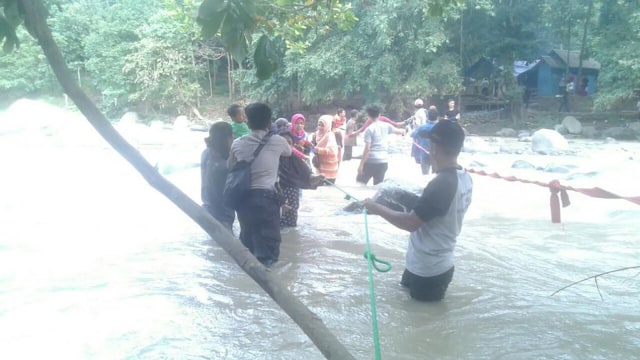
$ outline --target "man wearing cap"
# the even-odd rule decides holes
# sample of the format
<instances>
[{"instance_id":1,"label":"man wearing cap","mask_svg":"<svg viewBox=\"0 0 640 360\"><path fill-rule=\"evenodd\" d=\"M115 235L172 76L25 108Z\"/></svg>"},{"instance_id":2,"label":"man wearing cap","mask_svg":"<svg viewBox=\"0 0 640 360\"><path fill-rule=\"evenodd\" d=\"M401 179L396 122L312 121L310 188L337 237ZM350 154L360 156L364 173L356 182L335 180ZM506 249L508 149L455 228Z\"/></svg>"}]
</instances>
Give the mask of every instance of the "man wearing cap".
<instances>
[{"instance_id":1,"label":"man wearing cap","mask_svg":"<svg viewBox=\"0 0 640 360\"><path fill-rule=\"evenodd\" d=\"M405 269L400 283L409 289L411 297L420 301L438 301L443 299L454 272L453 256L457 237L461 230L464 216L471 202L473 185L470 175L457 164L457 158L464 142L464 131L455 121L439 121L429 132L430 146L430 154L433 168L437 175L424 189L413 210L409 213L392 210L369 199L365 200L364 204L370 214L379 215L396 227L411 232L407 251Z\"/></svg>"}]
</instances>

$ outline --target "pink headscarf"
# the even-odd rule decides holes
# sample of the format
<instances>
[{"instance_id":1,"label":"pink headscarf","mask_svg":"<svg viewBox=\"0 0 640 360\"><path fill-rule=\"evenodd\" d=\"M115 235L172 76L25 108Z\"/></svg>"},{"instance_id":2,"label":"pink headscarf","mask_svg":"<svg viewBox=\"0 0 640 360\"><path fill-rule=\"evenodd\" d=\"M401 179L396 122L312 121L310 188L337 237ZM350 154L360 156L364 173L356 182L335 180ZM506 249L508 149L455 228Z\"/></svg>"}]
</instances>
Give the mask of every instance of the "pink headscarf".
<instances>
[{"instance_id":1,"label":"pink headscarf","mask_svg":"<svg viewBox=\"0 0 640 360\"><path fill-rule=\"evenodd\" d=\"M300 132L296 130L296 128L297 124L301 122L304 124L306 120L305 121L305 117L301 114L294 114L291 119L291 133L298 139L293 139L299 141L303 139L307 135L304 131L304 129Z\"/></svg>"}]
</instances>

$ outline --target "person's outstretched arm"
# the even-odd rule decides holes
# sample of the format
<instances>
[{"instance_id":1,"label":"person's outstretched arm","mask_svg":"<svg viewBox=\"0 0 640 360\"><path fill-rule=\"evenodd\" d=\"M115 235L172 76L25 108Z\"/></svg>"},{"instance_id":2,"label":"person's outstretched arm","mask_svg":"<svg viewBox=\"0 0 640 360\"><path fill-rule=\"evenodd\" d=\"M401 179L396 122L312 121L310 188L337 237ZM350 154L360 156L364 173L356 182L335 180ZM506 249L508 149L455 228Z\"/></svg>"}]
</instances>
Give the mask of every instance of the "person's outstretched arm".
<instances>
[{"instance_id":1,"label":"person's outstretched arm","mask_svg":"<svg viewBox=\"0 0 640 360\"><path fill-rule=\"evenodd\" d=\"M371 199L365 199L364 204L369 214L379 215L391 224L400 229L410 232L415 231L425 223L413 212L407 213L393 210L383 205L376 203Z\"/></svg>"}]
</instances>

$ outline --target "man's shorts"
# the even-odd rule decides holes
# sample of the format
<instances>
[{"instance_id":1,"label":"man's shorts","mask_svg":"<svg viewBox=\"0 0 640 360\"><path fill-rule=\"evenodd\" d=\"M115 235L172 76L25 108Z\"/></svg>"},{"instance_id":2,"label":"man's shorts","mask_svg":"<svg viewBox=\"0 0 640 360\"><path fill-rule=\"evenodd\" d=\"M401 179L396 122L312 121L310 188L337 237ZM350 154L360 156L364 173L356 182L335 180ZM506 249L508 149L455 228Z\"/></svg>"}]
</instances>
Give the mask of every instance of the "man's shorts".
<instances>
[{"instance_id":1,"label":"man's shorts","mask_svg":"<svg viewBox=\"0 0 640 360\"><path fill-rule=\"evenodd\" d=\"M409 288L411 297L419 301L439 301L443 299L447 289L452 279L454 271L454 267L453 267L442 274L430 277L422 277L414 274L405 269L401 282L402 285Z\"/></svg>"}]
</instances>

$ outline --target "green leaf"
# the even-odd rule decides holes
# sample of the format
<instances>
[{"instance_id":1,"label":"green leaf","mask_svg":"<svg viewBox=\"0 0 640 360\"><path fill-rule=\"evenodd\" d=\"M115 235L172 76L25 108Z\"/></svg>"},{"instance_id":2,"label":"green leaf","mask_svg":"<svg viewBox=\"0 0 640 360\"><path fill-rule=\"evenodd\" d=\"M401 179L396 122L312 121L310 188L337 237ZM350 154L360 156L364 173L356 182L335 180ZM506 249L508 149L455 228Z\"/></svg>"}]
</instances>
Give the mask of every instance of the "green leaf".
<instances>
[{"instance_id":1,"label":"green leaf","mask_svg":"<svg viewBox=\"0 0 640 360\"><path fill-rule=\"evenodd\" d=\"M269 78L273 72L277 71L278 65L278 60L277 55L274 49L272 40L266 35L262 35L256 44L256 48L254 54L254 64L256 67L256 76L261 80L265 80Z\"/></svg>"},{"instance_id":2,"label":"green leaf","mask_svg":"<svg viewBox=\"0 0 640 360\"><path fill-rule=\"evenodd\" d=\"M226 18L229 11L229 3L222 0L205 0L199 7L198 15L196 20L202 27L202 36L206 39L210 38L216 35Z\"/></svg>"},{"instance_id":3,"label":"green leaf","mask_svg":"<svg viewBox=\"0 0 640 360\"><path fill-rule=\"evenodd\" d=\"M15 27L11 25L11 23L2 15L0 15L0 42L3 42L3 52L11 52L15 48L19 48L19 40L15 32Z\"/></svg>"},{"instance_id":4,"label":"green leaf","mask_svg":"<svg viewBox=\"0 0 640 360\"><path fill-rule=\"evenodd\" d=\"M221 38L225 44L225 48L239 61L244 59L248 53L248 42L245 35L244 30L236 19L228 15L225 18L220 34Z\"/></svg>"},{"instance_id":5,"label":"green leaf","mask_svg":"<svg viewBox=\"0 0 640 360\"><path fill-rule=\"evenodd\" d=\"M242 24L246 32L252 32L255 28L257 23L255 19L255 8L251 2L244 2L240 0L232 1L233 7L237 14L237 18Z\"/></svg>"}]
</instances>

